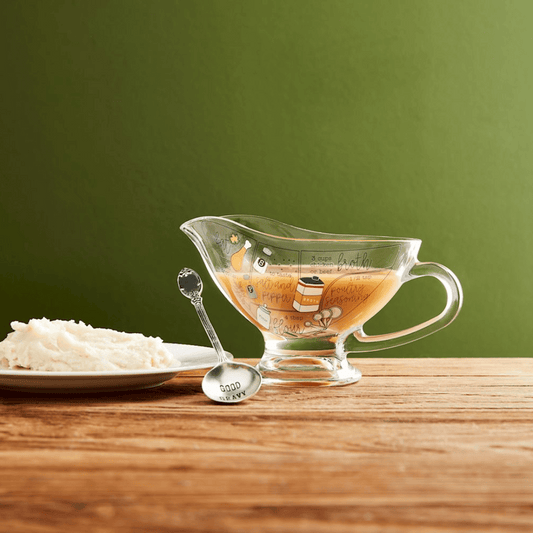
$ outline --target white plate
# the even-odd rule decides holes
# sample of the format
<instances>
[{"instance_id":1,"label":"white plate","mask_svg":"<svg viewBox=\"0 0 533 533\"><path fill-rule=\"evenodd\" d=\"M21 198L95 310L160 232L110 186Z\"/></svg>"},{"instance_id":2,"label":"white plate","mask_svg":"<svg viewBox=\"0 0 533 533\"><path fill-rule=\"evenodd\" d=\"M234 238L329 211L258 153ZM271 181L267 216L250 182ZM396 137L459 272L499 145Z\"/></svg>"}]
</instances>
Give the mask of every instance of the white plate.
<instances>
[{"instance_id":1,"label":"white plate","mask_svg":"<svg viewBox=\"0 0 533 533\"><path fill-rule=\"evenodd\" d=\"M160 385L176 376L180 372L213 367L218 362L215 349L191 345L175 344L164 344L174 356L176 363L167 368L132 370L77 372L52 372L25 370L0 370L0 388L12 390L35 392L97 392L141 389L155 387ZM231 353L225 352L228 358L233 359Z\"/></svg>"}]
</instances>

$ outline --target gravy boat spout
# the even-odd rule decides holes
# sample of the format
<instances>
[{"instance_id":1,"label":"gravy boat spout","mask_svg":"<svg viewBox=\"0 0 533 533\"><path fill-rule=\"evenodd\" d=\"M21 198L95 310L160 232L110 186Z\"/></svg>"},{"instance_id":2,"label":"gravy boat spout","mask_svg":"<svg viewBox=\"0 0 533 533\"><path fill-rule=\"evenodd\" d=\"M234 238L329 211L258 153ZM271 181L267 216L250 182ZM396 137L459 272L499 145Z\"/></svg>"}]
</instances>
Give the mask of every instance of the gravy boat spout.
<instances>
[{"instance_id":1,"label":"gravy boat spout","mask_svg":"<svg viewBox=\"0 0 533 533\"><path fill-rule=\"evenodd\" d=\"M265 351L258 367L266 384L341 385L357 382L362 375L347 359L345 341L350 336L351 352L364 352L389 348L410 342L441 329L455 319L462 304L462 291L459 281L449 269L435 263L419 263L416 258L421 244L420 239L331 234L302 229L266 218L246 215L198 217L186 222L180 227L191 239L199 251L211 276L230 303L262 332L265 342ZM436 277L446 288L448 299L444 312L422 324L399 332L371 336L364 334L363 325L388 303L404 282L427 275Z\"/></svg>"}]
</instances>

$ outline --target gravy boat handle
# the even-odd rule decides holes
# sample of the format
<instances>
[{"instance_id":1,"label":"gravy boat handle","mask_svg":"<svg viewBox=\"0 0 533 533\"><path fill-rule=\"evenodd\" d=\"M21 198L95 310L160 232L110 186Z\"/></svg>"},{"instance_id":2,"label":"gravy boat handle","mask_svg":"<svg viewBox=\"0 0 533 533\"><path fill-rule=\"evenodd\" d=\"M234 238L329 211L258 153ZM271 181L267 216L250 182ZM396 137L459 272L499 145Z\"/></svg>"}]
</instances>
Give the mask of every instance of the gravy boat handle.
<instances>
[{"instance_id":1,"label":"gravy boat handle","mask_svg":"<svg viewBox=\"0 0 533 533\"><path fill-rule=\"evenodd\" d=\"M463 299L463 293L461 285L458 279L452 271L446 267L437 263L427 262L418 262L413 265L408 275L407 281L421 277L430 276L437 278L445 287L447 295L447 301L444 310L437 316L416 326L401 331L378 335L366 335L361 327L352 334L361 344L354 349L350 349L349 353L360 352L370 352L395 347L412 342L431 334L449 325L456 317L462 307Z\"/></svg>"}]
</instances>

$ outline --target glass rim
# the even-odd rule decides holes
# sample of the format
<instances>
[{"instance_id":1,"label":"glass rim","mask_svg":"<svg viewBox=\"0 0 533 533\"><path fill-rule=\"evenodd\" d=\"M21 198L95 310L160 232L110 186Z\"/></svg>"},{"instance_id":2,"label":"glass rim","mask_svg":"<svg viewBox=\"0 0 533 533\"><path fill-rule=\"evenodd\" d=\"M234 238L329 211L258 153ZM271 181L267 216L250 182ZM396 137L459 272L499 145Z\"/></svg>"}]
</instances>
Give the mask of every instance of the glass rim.
<instances>
[{"instance_id":1,"label":"glass rim","mask_svg":"<svg viewBox=\"0 0 533 533\"><path fill-rule=\"evenodd\" d=\"M399 243L422 243L421 239L417 238L405 238L389 236L380 236L330 233L306 229L283 222L267 217L257 215L237 214L232 215L212 216L203 216L193 218L183 223L179 228L183 230L187 226L195 222L211 220L221 220L229 222L243 228L245 230L252 231L259 234L274 238L292 241L317 242L376 242ZM243 223L237 221L236 219L262 220L294 229L298 231L314 234L318 236L317 238L287 237L265 232L254 227L247 226Z\"/></svg>"}]
</instances>

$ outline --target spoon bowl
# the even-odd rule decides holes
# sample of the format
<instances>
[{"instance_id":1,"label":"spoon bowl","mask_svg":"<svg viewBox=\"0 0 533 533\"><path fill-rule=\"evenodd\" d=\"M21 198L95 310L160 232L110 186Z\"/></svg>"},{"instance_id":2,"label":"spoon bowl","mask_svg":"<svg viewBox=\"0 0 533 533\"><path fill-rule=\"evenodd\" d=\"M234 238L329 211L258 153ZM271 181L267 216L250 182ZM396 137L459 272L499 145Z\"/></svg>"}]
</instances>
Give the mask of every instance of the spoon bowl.
<instances>
[{"instance_id":1,"label":"spoon bowl","mask_svg":"<svg viewBox=\"0 0 533 533\"><path fill-rule=\"evenodd\" d=\"M258 391L261 385L261 374L253 367L244 363L226 362L218 364L206 374L202 382L202 390L208 397L216 401L231 403L239 402L252 396Z\"/></svg>"}]
</instances>

